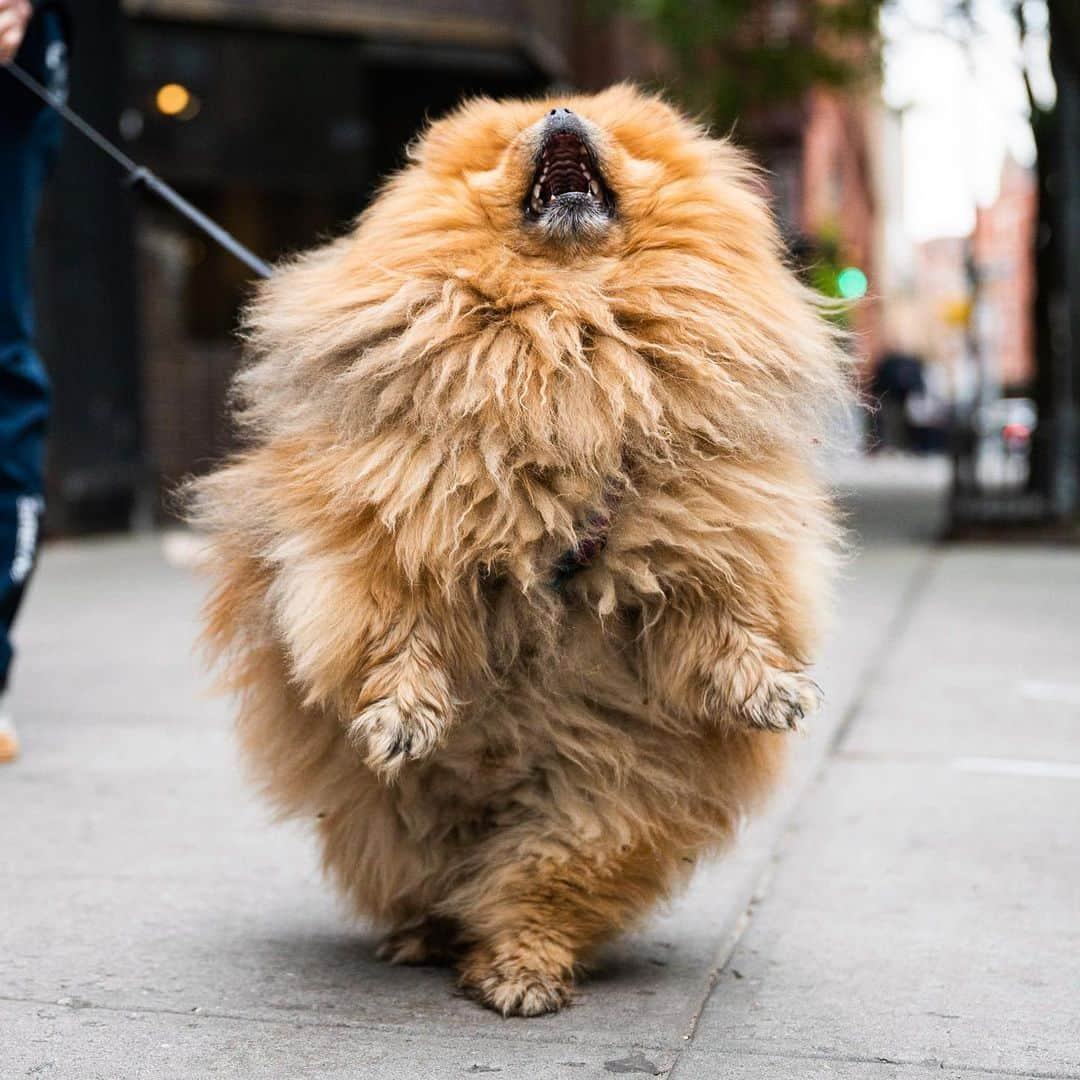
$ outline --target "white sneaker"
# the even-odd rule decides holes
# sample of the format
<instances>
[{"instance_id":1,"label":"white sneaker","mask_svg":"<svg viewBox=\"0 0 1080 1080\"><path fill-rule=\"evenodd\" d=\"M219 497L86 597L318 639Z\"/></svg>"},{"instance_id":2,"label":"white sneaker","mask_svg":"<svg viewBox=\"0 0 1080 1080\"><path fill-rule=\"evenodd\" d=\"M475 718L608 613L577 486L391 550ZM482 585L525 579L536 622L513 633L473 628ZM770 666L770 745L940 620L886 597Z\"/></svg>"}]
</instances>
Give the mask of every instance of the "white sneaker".
<instances>
[{"instance_id":1,"label":"white sneaker","mask_svg":"<svg viewBox=\"0 0 1080 1080\"><path fill-rule=\"evenodd\" d=\"M0 764L13 762L18 758L20 750L19 742L13 719L7 709L6 699L0 697Z\"/></svg>"}]
</instances>

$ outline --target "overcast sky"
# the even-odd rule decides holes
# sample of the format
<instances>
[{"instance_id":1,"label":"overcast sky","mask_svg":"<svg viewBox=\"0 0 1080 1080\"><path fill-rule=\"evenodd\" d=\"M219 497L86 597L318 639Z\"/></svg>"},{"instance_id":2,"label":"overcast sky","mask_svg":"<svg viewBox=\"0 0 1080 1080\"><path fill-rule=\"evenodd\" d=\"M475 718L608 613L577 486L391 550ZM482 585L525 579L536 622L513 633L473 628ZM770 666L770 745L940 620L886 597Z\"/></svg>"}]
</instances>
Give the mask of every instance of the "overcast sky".
<instances>
[{"instance_id":1,"label":"overcast sky","mask_svg":"<svg viewBox=\"0 0 1080 1080\"><path fill-rule=\"evenodd\" d=\"M1026 97L1022 80L1019 39L1008 0L972 0L977 27L973 35L966 24L950 24L945 15L953 0L895 0L881 17L886 42L884 95L887 105L903 110L904 211L907 230L913 240L968 234L973 225L975 202L993 201L1006 152L1028 166L1034 162L1034 147L1028 122ZM1043 31L1046 17L1044 0L1027 0L1028 25L1038 31L1027 60L1037 94L1044 100L1053 96Z\"/></svg>"}]
</instances>

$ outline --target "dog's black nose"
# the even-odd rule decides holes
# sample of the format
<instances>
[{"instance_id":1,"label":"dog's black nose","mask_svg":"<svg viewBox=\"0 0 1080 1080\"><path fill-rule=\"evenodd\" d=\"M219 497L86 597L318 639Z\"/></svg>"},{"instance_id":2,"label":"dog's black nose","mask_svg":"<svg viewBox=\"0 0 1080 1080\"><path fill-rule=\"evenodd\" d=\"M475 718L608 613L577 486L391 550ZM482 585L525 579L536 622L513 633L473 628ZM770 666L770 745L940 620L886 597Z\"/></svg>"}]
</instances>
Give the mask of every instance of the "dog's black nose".
<instances>
[{"instance_id":1,"label":"dog's black nose","mask_svg":"<svg viewBox=\"0 0 1080 1080\"><path fill-rule=\"evenodd\" d=\"M543 131L545 138L560 133L572 133L582 139L586 139L586 129L581 119L568 108L562 107L550 110L543 122Z\"/></svg>"}]
</instances>

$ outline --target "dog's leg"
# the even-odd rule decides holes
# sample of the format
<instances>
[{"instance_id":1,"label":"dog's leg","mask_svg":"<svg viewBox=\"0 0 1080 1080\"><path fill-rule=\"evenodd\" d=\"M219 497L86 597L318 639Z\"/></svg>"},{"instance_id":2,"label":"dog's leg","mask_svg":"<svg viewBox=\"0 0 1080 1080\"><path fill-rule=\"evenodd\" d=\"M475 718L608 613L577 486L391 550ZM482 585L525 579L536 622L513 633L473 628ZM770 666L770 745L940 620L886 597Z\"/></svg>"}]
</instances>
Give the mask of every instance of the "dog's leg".
<instances>
[{"instance_id":1,"label":"dog's leg","mask_svg":"<svg viewBox=\"0 0 1080 1080\"><path fill-rule=\"evenodd\" d=\"M459 928L453 920L431 916L426 916L402 924L386 935L376 949L376 956L392 964L417 965L445 965L453 962L460 952Z\"/></svg>"},{"instance_id":2,"label":"dog's leg","mask_svg":"<svg viewBox=\"0 0 1080 1080\"><path fill-rule=\"evenodd\" d=\"M803 663L788 654L779 644L761 614L746 612L736 616L730 609L697 601L696 609L671 605L642 634L643 664L647 684L668 708L686 718L738 723L752 728L774 731L799 730L803 718L821 706L821 691L803 670Z\"/></svg>"},{"instance_id":3,"label":"dog's leg","mask_svg":"<svg viewBox=\"0 0 1080 1080\"><path fill-rule=\"evenodd\" d=\"M436 748L455 711L455 703L446 672L439 640L430 624L417 622L397 648L364 673L351 709L352 717L347 723L348 738L364 756L366 763L385 779L393 779L406 762L425 757Z\"/></svg>"},{"instance_id":4,"label":"dog's leg","mask_svg":"<svg viewBox=\"0 0 1080 1080\"><path fill-rule=\"evenodd\" d=\"M320 569L318 578L301 559L281 563L272 590L275 628L280 635L289 666L289 677L306 707L319 706L336 716L368 766L384 780L394 780L407 762L427 756L439 745L457 710L458 696L468 692L468 682L485 663L486 645L471 594L452 596L428 582L407 581L388 541L350 558L341 553L310 560Z\"/></svg>"},{"instance_id":5,"label":"dog's leg","mask_svg":"<svg viewBox=\"0 0 1080 1080\"><path fill-rule=\"evenodd\" d=\"M820 693L805 672L817 642L825 603L824 586L833 564L832 546L838 539L830 505L814 473L798 455L764 456L755 464L717 454L650 490L646 484L622 508L623 517L615 522L605 555L616 575L622 574L628 598L636 598L641 617L637 663L645 696L690 726L704 722L767 731L785 731L799 727L803 717L818 706Z\"/></svg>"},{"instance_id":6,"label":"dog's leg","mask_svg":"<svg viewBox=\"0 0 1080 1080\"><path fill-rule=\"evenodd\" d=\"M643 846L604 851L568 847L559 855L549 836L542 838L536 830L502 835L484 871L449 898L440 908L453 910L462 925L463 936L471 943L459 962L460 985L467 994L504 1015L534 1016L556 1011L570 1000L575 972L596 947L637 919L663 892L667 874L657 855ZM529 853L529 835L535 852Z\"/></svg>"}]
</instances>

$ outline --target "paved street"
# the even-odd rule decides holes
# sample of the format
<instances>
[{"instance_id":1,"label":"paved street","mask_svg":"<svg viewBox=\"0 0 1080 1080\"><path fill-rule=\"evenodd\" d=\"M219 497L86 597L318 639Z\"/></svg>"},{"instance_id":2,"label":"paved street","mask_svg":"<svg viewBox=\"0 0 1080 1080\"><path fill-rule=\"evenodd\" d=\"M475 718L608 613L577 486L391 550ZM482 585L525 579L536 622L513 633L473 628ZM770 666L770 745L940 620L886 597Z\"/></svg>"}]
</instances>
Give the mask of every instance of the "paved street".
<instances>
[{"instance_id":1,"label":"paved street","mask_svg":"<svg viewBox=\"0 0 1080 1080\"><path fill-rule=\"evenodd\" d=\"M573 1007L552 1018L504 1020L455 995L448 972L384 967L372 957L373 936L348 924L320 877L302 827L273 825L236 768L224 702L210 696L192 645L199 590L190 573L164 559L160 538L56 544L46 551L21 627L15 706L24 740L24 760L0 775L0 1077L454 1078L490 1073L502 1080L578 1080L622 1074L701 1078L1076 1077L1080 1069L1080 551L1020 546L934 546L940 497L933 470L889 461L841 470L861 547L845 570L835 626L819 675L829 703L797 750L788 785L728 859L700 871L688 892L636 934L613 946Z\"/></svg>"}]
</instances>

